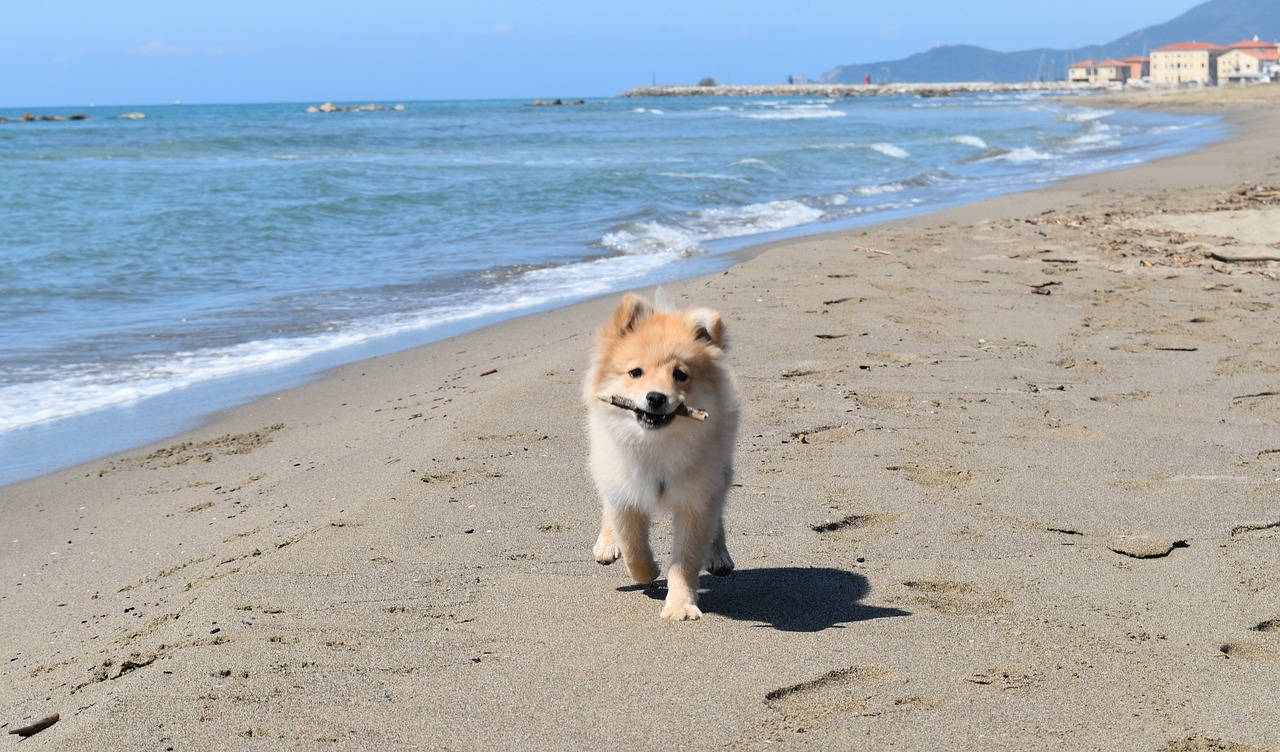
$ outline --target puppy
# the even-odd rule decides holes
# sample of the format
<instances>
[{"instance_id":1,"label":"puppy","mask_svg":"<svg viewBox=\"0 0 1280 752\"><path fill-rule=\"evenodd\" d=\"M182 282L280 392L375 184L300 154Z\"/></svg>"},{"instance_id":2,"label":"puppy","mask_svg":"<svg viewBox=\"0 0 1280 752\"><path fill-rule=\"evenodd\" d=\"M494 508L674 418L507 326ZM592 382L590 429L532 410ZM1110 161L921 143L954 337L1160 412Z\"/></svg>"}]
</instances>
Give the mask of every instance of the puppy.
<instances>
[{"instance_id":1,"label":"puppy","mask_svg":"<svg viewBox=\"0 0 1280 752\"><path fill-rule=\"evenodd\" d=\"M703 615L697 605L698 577L704 566L714 575L726 575L735 568L725 543L722 515L732 477L732 458L738 423L738 408L724 351L727 342L719 314L705 307L673 312L658 309L639 296L627 294L597 335L593 360L583 388L589 414L590 468L603 503L602 528L593 550L596 562L607 565L623 557L632 577L639 583L650 584L660 574L648 539L652 516L661 512L672 513L673 550L668 576L668 592L660 616L672 620L695 620Z\"/></svg>"}]
</instances>

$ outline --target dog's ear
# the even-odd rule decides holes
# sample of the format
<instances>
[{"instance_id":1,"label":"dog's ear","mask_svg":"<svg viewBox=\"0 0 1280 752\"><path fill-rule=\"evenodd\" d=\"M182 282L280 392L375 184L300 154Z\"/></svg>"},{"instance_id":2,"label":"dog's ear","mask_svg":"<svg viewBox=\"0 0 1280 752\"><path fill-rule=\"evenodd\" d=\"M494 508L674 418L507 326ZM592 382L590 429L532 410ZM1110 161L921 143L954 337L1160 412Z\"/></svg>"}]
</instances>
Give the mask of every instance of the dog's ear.
<instances>
[{"instance_id":1,"label":"dog's ear","mask_svg":"<svg viewBox=\"0 0 1280 752\"><path fill-rule=\"evenodd\" d=\"M727 346L727 340L722 321L718 312L708 308L696 308L686 312L685 316L695 338L723 349Z\"/></svg>"},{"instance_id":2,"label":"dog's ear","mask_svg":"<svg viewBox=\"0 0 1280 752\"><path fill-rule=\"evenodd\" d=\"M650 316L653 312L653 308L647 300L634 294L627 294L613 312L606 332L615 336L620 336L626 334Z\"/></svg>"}]
</instances>

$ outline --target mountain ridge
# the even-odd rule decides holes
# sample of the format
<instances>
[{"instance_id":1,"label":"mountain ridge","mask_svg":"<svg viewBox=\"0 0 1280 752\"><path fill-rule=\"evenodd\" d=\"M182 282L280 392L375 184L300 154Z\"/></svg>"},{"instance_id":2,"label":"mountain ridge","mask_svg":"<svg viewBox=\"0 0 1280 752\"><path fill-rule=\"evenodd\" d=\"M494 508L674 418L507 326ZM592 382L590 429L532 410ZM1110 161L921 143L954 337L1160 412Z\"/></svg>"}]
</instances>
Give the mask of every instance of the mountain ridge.
<instances>
[{"instance_id":1,"label":"mountain ridge","mask_svg":"<svg viewBox=\"0 0 1280 752\"><path fill-rule=\"evenodd\" d=\"M1134 31L1108 43L1069 49L1038 48L1012 52L1000 52L972 45L943 45L899 60L841 65L817 77L818 83L861 83L868 74L877 83L988 81L1000 83L1065 80L1068 66L1077 61L1145 56L1154 48L1180 42L1205 41L1225 45L1255 37L1270 41L1280 39L1280 0L1209 0L1168 21Z\"/></svg>"}]
</instances>

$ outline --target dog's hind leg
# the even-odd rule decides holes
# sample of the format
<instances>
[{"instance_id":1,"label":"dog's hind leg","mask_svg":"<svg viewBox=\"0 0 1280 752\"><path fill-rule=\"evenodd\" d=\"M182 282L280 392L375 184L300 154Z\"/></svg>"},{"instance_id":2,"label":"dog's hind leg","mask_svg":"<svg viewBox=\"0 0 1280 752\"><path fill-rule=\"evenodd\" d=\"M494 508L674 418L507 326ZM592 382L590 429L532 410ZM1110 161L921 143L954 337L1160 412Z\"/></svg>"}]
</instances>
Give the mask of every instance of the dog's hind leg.
<instances>
[{"instance_id":1,"label":"dog's hind leg","mask_svg":"<svg viewBox=\"0 0 1280 752\"><path fill-rule=\"evenodd\" d=\"M706 565L707 571L716 576L726 576L734 570L735 565L727 549L722 519L718 521L716 534L712 542L710 557Z\"/></svg>"}]
</instances>

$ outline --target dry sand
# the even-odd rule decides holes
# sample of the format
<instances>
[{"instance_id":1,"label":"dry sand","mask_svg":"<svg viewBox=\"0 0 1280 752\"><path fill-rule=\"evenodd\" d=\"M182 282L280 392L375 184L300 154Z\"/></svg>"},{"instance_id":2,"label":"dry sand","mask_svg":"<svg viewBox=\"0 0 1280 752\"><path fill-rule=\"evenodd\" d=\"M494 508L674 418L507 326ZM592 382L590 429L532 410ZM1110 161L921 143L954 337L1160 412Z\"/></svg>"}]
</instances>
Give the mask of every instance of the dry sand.
<instances>
[{"instance_id":1,"label":"dry sand","mask_svg":"<svg viewBox=\"0 0 1280 752\"><path fill-rule=\"evenodd\" d=\"M600 568L590 557L599 511L587 472L578 390L593 330L615 298L516 320L446 342L341 368L323 381L228 412L206 427L165 443L0 490L0 721L7 732L58 711L61 721L24 742L24 749L665 749L1280 750L1280 268L1273 262L1216 261L1210 254L1280 254L1280 111L1270 90L1224 105L1239 137L1188 155L891 224L779 244L719 275L667 286L673 298L719 308L729 325L745 416L727 522L737 573L703 580L701 622L660 622L661 590L632 587L621 567ZM666 551L669 528L659 525L655 548Z\"/></svg>"}]
</instances>

